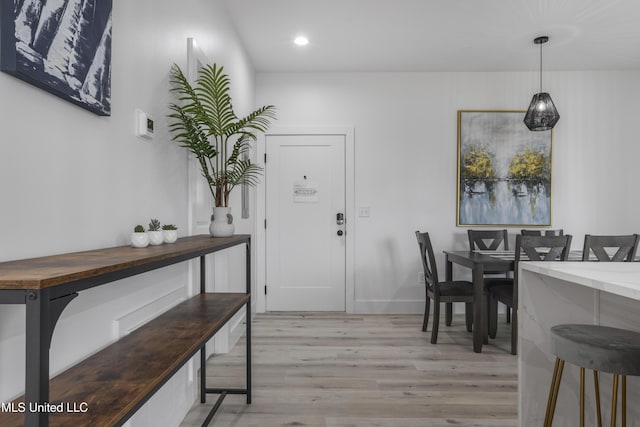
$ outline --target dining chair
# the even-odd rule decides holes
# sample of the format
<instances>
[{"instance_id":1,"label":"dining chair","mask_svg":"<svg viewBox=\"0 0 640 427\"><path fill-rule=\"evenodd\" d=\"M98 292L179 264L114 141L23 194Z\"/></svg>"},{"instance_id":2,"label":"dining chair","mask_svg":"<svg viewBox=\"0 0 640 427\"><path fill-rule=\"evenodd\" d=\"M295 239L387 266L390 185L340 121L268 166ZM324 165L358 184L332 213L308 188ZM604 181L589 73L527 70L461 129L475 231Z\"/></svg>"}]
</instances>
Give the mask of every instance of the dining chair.
<instances>
[{"instance_id":1,"label":"dining chair","mask_svg":"<svg viewBox=\"0 0 640 427\"><path fill-rule=\"evenodd\" d=\"M425 232L416 231L415 234L417 239L424 272L426 296L425 309L422 331L426 331L427 329L430 306L430 301L432 298L434 303L433 316L433 322L431 338L431 343L436 345L439 325L440 309L440 303L465 302L465 318L468 330L471 329L471 325L473 320L473 311L474 291L473 284L469 281L439 281L434 253L429 234Z\"/></svg>"},{"instance_id":2,"label":"dining chair","mask_svg":"<svg viewBox=\"0 0 640 427\"><path fill-rule=\"evenodd\" d=\"M480 230L468 229L469 248L471 251L478 250L486 251L509 250L508 237L508 232L506 229L498 230ZM485 277L484 282L487 301L487 312L492 309L488 307L491 302L488 296L488 287L502 285L512 285L513 281L509 277L509 273L495 271L485 270L485 274L494 276ZM506 322L510 323L510 309L507 305L506 310ZM496 277L495 274L500 274L504 277ZM497 301L493 301L496 305L495 309L497 312ZM492 338L495 338L495 332Z\"/></svg>"},{"instance_id":3,"label":"dining chair","mask_svg":"<svg viewBox=\"0 0 640 427\"><path fill-rule=\"evenodd\" d=\"M517 322L518 312L517 308L518 300L518 266L520 262L531 261L567 261L570 251L572 235L554 236L537 236L517 235L514 259L514 275L513 284L493 286L489 289L490 300L496 300L512 308L511 327L511 353L515 355L517 351ZM497 310L489 313L489 327L495 329L497 322L496 318L497 314ZM490 307L496 306L492 301Z\"/></svg>"},{"instance_id":4,"label":"dining chair","mask_svg":"<svg viewBox=\"0 0 640 427\"><path fill-rule=\"evenodd\" d=\"M638 246L640 235L636 234L630 235L594 235L586 234L584 240L582 260L587 261L613 262L632 261L634 260ZM595 258L592 257L592 253Z\"/></svg>"},{"instance_id":5,"label":"dining chair","mask_svg":"<svg viewBox=\"0 0 640 427\"><path fill-rule=\"evenodd\" d=\"M480 230L468 229L468 237L470 250L508 250L508 233L506 229L498 230Z\"/></svg>"},{"instance_id":6,"label":"dining chair","mask_svg":"<svg viewBox=\"0 0 640 427\"><path fill-rule=\"evenodd\" d=\"M564 230L562 229L533 229L535 230L527 229L522 229L521 231L521 235L526 236L524 235L533 236L563 236L564 234Z\"/></svg>"}]
</instances>

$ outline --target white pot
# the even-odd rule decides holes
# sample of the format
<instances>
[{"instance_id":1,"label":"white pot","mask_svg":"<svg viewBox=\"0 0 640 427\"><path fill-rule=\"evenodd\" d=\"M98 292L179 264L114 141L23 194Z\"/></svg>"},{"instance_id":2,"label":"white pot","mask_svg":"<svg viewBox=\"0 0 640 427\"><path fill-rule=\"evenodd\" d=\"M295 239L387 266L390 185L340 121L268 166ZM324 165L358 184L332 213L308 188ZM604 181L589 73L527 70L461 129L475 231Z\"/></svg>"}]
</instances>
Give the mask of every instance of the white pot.
<instances>
[{"instance_id":1,"label":"white pot","mask_svg":"<svg viewBox=\"0 0 640 427\"><path fill-rule=\"evenodd\" d=\"M151 245L159 245L163 243L164 241L163 230L158 230L160 231L150 231L148 232L149 236L149 240Z\"/></svg>"},{"instance_id":2,"label":"white pot","mask_svg":"<svg viewBox=\"0 0 640 427\"><path fill-rule=\"evenodd\" d=\"M140 248L145 247L149 245L149 236L147 232L133 232L131 235L131 244L133 247Z\"/></svg>"},{"instance_id":3,"label":"white pot","mask_svg":"<svg viewBox=\"0 0 640 427\"><path fill-rule=\"evenodd\" d=\"M216 237L228 237L233 235L235 230L233 222L233 217L230 212L232 208L228 207L213 207L213 214L211 218L212 221L209 228L211 236Z\"/></svg>"},{"instance_id":4,"label":"white pot","mask_svg":"<svg viewBox=\"0 0 640 427\"><path fill-rule=\"evenodd\" d=\"M177 239L177 230L163 230L164 242L167 243L174 243Z\"/></svg>"}]
</instances>

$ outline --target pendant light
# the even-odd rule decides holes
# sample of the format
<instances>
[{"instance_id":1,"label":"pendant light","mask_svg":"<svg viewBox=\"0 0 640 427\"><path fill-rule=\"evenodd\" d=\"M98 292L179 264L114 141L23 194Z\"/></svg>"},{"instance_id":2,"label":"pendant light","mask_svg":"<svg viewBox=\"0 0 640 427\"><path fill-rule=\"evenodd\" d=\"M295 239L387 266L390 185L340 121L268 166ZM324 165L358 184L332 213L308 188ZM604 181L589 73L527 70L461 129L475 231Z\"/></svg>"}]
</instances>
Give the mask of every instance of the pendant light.
<instances>
[{"instance_id":1,"label":"pendant light","mask_svg":"<svg viewBox=\"0 0 640 427\"><path fill-rule=\"evenodd\" d=\"M542 91L542 45L550 39L546 36L542 36L534 39L534 43L540 45L540 92L534 95L524 118L524 122L530 131L544 131L552 129L556 124L560 117L549 94Z\"/></svg>"}]
</instances>

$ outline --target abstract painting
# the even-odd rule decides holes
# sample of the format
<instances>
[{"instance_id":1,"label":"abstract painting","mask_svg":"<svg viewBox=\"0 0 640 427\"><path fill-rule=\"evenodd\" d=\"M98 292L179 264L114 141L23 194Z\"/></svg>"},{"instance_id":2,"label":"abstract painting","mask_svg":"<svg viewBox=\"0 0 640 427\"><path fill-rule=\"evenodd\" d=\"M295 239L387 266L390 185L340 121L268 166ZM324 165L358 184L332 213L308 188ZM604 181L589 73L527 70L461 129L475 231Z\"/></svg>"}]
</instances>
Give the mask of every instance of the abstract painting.
<instances>
[{"instance_id":1,"label":"abstract painting","mask_svg":"<svg viewBox=\"0 0 640 427\"><path fill-rule=\"evenodd\" d=\"M0 69L19 78L78 105L99 115L110 115L111 109L111 22L112 0L0 0Z\"/></svg>"},{"instance_id":2,"label":"abstract painting","mask_svg":"<svg viewBox=\"0 0 640 427\"><path fill-rule=\"evenodd\" d=\"M464 226L510 226L551 226L551 181L552 131L532 132L523 123L525 111L462 111L458 112L458 165L457 226Z\"/></svg>"}]
</instances>

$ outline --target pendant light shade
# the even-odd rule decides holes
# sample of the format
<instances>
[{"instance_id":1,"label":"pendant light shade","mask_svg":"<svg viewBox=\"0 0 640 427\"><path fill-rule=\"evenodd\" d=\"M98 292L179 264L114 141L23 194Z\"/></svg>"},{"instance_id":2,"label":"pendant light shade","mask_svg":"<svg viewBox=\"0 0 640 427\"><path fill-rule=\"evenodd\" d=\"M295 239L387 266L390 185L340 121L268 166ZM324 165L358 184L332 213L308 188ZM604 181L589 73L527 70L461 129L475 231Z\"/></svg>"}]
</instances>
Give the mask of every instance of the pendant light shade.
<instances>
[{"instance_id":1,"label":"pendant light shade","mask_svg":"<svg viewBox=\"0 0 640 427\"><path fill-rule=\"evenodd\" d=\"M540 45L540 92L534 95L525 116L524 122L530 131L544 131L552 129L559 120L560 116L549 94L542 91L542 44L548 41L548 36L543 36L535 39L534 43Z\"/></svg>"},{"instance_id":2,"label":"pendant light shade","mask_svg":"<svg viewBox=\"0 0 640 427\"><path fill-rule=\"evenodd\" d=\"M524 122L530 131L543 131L552 129L559 120L560 117L554 104L549 94L545 92L541 92L534 95L531 102L524 119Z\"/></svg>"}]
</instances>

